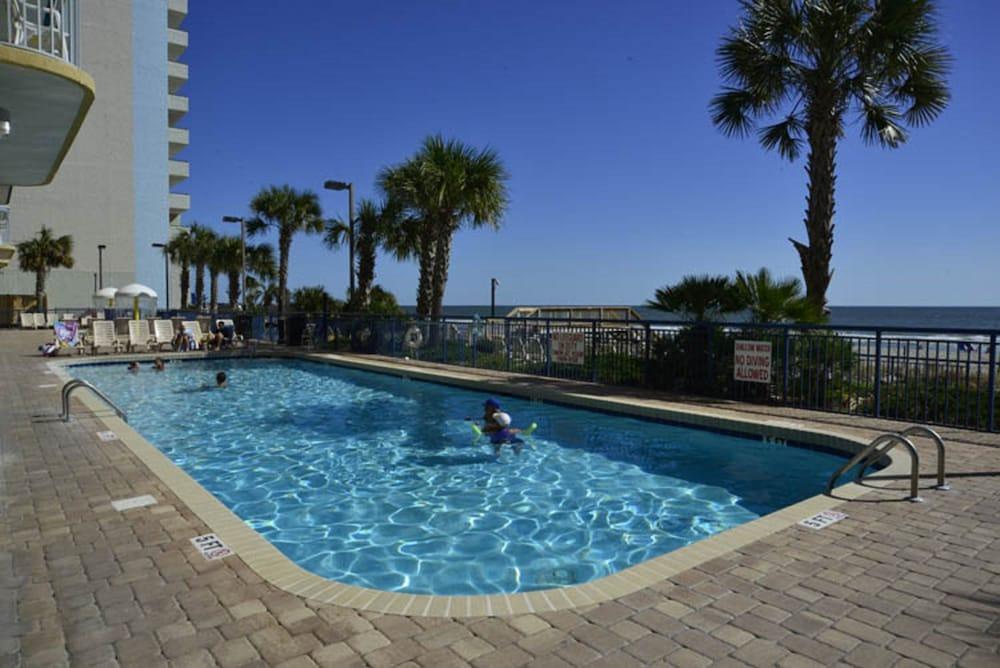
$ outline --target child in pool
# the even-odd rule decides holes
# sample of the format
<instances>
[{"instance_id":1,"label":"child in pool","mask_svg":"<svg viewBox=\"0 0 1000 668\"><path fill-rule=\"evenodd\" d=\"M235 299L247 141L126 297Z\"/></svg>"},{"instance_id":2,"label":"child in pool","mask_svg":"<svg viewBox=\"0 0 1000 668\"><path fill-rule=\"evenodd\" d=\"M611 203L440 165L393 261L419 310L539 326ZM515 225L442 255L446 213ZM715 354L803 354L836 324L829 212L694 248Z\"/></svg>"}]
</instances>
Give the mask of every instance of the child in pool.
<instances>
[{"instance_id":1,"label":"child in pool","mask_svg":"<svg viewBox=\"0 0 1000 668\"><path fill-rule=\"evenodd\" d=\"M511 427L512 419L508 413L502 412L498 401L491 398L484 403L484 426L481 431L489 436L495 455L499 455L502 445L506 443L512 445L515 453L520 454L523 448L524 441L518 437L522 430Z\"/></svg>"}]
</instances>

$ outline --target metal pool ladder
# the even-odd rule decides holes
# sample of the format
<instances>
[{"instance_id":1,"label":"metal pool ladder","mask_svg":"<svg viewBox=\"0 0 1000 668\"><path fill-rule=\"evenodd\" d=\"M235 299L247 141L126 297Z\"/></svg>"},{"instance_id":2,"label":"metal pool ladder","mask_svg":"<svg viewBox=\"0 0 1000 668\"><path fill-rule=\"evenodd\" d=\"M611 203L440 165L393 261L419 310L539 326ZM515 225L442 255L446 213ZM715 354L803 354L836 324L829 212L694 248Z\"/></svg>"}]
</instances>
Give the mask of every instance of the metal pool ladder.
<instances>
[{"instance_id":1,"label":"metal pool ladder","mask_svg":"<svg viewBox=\"0 0 1000 668\"><path fill-rule=\"evenodd\" d=\"M62 401L62 412L61 417L64 422L68 422L70 418L70 396L73 390L82 387L90 390L112 408L115 412L123 421L128 422L127 416L112 400L90 383L81 379L73 379L64 384L61 391Z\"/></svg>"},{"instance_id":2,"label":"metal pool ladder","mask_svg":"<svg viewBox=\"0 0 1000 668\"><path fill-rule=\"evenodd\" d=\"M910 495L907 499L914 503L924 501L919 495L919 455L914 445L908 436L919 435L928 437L935 441L937 452L937 483L935 488L939 490L949 490L950 486L945 482L945 445L939 434L927 426L913 425L900 432L888 432L878 435L861 451L832 475L827 486L827 493L831 492L838 478L861 461L861 466L858 470L856 480L861 481L866 469L898 445L902 444L909 453L911 461L910 484Z\"/></svg>"}]
</instances>

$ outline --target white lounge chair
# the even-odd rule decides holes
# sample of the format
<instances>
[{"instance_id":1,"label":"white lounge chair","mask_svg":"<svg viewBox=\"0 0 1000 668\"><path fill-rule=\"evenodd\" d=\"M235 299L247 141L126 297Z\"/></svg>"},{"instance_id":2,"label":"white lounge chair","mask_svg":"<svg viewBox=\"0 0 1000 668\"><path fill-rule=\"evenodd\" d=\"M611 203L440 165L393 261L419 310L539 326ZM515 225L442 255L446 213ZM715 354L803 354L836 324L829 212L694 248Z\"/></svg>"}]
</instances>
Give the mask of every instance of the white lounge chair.
<instances>
[{"instance_id":1,"label":"white lounge chair","mask_svg":"<svg viewBox=\"0 0 1000 668\"><path fill-rule=\"evenodd\" d=\"M33 313L34 324L35 328L47 328L46 319L46 314L42 313Z\"/></svg>"},{"instance_id":2,"label":"white lounge chair","mask_svg":"<svg viewBox=\"0 0 1000 668\"><path fill-rule=\"evenodd\" d=\"M154 338L156 347L161 350L164 345L171 347L173 343L174 334L173 322L168 319L158 319L154 321Z\"/></svg>"},{"instance_id":3,"label":"white lounge chair","mask_svg":"<svg viewBox=\"0 0 1000 668\"><path fill-rule=\"evenodd\" d=\"M46 313L46 318L45 327L53 327L59 319L54 311L50 311Z\"/></svg>"},{"instance_id":4,"label":"white lounge chair","mask_svg":"<svg viewBox=\"0 0 1000 668\"><path fill-rule=\"evenodd\" d=\"M190 331L198 345L199 349L203 347L205 343L206 335L202 332L199 321L195 320L196 321L182 321L182 327L186 330Z\"/></svg>"},{"instance_id":5,"label":"white lounge chair","mask_svg":"<svg viewBox=\"0 0 1000 668\"><path fill-rule=\"evenodd\" d=\"M129 340L128 346L130 351L134 352L140 347L145 347L147 351L152 350L155 339L150 333L149 325L148 321L144 320L128 320Z\"/></svg>"},{"instance_id":6,"label":"white lounge chair","mask_svg":"<svg viewBox=\"0 0 1000 668\"><path fill-rule=\"evenodd\" d=\"M92 323L92 334L89 342L92 354L96 354L99 348L111 348L116 352L122 347L115 332L115 322L108 320L96 321Z\"/></svg>"},{"instance_id":7,"label":"white lounge chair","mask_svg":"<svg viewBox=\"0 0 1000 668\"><path fill-rule=\"evenodd\" d=\"M20 315L20 324L21 328L26 329L35 329L34 314L22 312Z\"/></svg>"}]
</instances>

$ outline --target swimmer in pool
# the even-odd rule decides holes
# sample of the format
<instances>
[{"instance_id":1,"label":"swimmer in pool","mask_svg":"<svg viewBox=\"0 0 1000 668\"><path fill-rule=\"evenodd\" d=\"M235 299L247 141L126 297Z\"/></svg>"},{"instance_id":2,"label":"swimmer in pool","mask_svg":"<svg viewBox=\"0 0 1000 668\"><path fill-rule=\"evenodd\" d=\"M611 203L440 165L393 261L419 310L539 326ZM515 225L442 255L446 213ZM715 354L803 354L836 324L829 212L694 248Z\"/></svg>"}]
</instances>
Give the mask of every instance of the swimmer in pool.
<instances>
[{"instance_id":1,"label":"swimmer in pool","mask_svg":"<svg viewBox=\"0 0 1000 668\"><path fill-rule=\"evenodd\" d=\"M499 403L496 399L491 398L484 402L484 425L481 431L489 437L494 449L494 455L499 455L503 444L512 444L515 454L520 454L523 448L524 441L518 437L522 430L511 427L512 419L509 414L501 411Z\"/></svg>"}]
</instances>

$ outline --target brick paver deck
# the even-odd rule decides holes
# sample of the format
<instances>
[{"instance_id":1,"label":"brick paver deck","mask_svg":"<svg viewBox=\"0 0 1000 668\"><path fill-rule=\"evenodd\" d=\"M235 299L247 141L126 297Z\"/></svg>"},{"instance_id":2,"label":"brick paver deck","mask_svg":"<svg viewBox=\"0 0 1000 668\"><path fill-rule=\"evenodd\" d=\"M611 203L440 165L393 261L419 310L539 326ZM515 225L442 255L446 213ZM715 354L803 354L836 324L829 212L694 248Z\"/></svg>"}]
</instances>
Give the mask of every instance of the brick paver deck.
<instances>
[{"instance_id":1,"label":"brick paver deck","mask_svg":"<svg viewBox=\"0 0 1000 668\"><path fill-rule=\"evenodd\" d=\"M308 602L265 583L236 556L206 562L187 540L209 529L120 442L100 442L101 421L83 411L69 424L57 420L58 388L34 350L45 334L0 331L0 666L115 665L239 666L248 665L312 666L505 667L627 666L1000 665L1000 447L1000 437L948 430L950 492L926 491L924 504L902 503L899 489L876 490L841 507L850 517L819 532L795 526L626 597L589 608L501 618L452 619L382 615ZM120 512L111 509L110 500L144 494L156 496L159 505ZM835 416L782 411L801 420L846 422ZM853 418L846 423L869 431L880 424Z\"/></svg>"}]
</instances>

